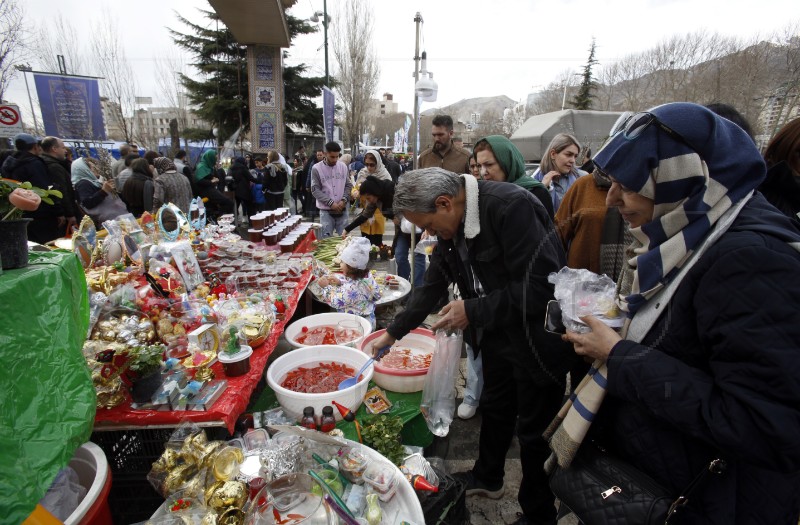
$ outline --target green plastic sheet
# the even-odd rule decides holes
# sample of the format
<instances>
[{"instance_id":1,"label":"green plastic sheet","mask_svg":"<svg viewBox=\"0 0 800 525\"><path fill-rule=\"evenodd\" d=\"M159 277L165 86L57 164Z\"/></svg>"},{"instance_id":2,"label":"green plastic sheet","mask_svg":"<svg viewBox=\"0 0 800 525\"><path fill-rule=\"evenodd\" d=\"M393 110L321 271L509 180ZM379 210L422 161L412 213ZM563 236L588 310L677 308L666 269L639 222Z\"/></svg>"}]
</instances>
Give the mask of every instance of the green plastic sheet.
<instances>
[{"instance_id":1,"label":"green plastic sheet","mask_svg":"<svg viewBox=\"0 0 800 525\"><path fill-rule=\"evenodd\" d=\"M428 429L424 419L419 409L422 392L406 393L400 393L389 391L385 392L393 407L384 414L400 417L404 423L401 433L401 440L403 444L424 447L429 446L433 440L433 436ZM262 411L278 407L279 403L272 390L267 385L258 399L251 408L251 411ZM346 438L357 441L357 434L354 423L339 420L336 427L342 430ZM356 414L356 418L362 424L372 416L366 411L366 407L362 404ZM375 386L374 382L370 382L369 388Z\"/></svg>"},{"instance_id":2,"label":"green plastic sheet","mask_svg":"<svg viewBox=\"0 0 800 525\"><path fill-rule=\"evenodd\" d=\"M85 276L77 257L70 252L30 252L30 262L27 267L3 272L0 278L0 411L0 523L19 523L25 520L46 492L60 469L66 466L77 448L88 441L94 421L96 397L89 370L81 350L87 334L89 315L88 300Z\"/></svg>"}]
</instances>

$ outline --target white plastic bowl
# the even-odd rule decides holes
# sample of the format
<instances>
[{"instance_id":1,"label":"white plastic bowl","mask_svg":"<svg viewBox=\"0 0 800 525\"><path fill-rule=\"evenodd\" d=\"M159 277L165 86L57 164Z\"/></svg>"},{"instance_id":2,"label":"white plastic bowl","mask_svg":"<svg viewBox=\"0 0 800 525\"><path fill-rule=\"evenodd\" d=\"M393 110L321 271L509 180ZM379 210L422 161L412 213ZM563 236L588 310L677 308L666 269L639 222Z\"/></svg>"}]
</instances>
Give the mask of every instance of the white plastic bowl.
<instances>
[{"instance_id":1,"label":"white plastic bowl","mask_svg":"<svg viewBox=\"0 0 800 525\"><path fill-rule=\"evenodd\" d=\"M299 343L294 339L301 335L303 327L312 328L325 325L335 326L341 321L347 320L351 321L356 320L361 324L364 334L361 338L357 339L347 345L355 348L359 348L364 338L372 332L371 325L367 319L353 314L349 314L334 312L311 315L298 320L286 327L284 333L286 339L294 348L303 348L311 346Z\"/></svg>"},{"instance_id":2,"label":"white plastic bowl","mask_svg":"<svg viewBox=\"0 0 800 525\"><path fill-rule=\"evenodd\" d=\"M266 375L268 384L274 391L278 401L288 416L300 421L304 407L312 406L316 417L320 416L325 405L333 406L332 401L335 401L355 412L361 405L369 383L373 375L373 366L368 367L363 375L363 379L354 386L344 390L327 393L302 393L291 391L280 386L288 373L301 366L314 367L323 362L332 362L342 363L353 368L356 373L369 358L366 354L359 350L343 346L329 345L322 345L295 349L276 359L269 367ZM341 419L339 412L334 407L334 414L337 420Z\"/></svg>"},{"instance_id":3,"label":"white plastic bowl","mask_svg":"<svg viewBox=\"0 0 800 525\"><path fill-rule=\"evenodd\" d=\"M399 370L382 366L381 362L377 362L374 367L373 381L380 387L393 392L404 393L417 392L423 390L427 374L429 369L405 370ZM432 354L436 346L436 340L434 334L428 329L417 328L395 343L392 347L407 348L418 354ZM378 330L364 339L360 346L362 350L371 342L384 334L386 330Z\"/></svg>"}]
</instances>

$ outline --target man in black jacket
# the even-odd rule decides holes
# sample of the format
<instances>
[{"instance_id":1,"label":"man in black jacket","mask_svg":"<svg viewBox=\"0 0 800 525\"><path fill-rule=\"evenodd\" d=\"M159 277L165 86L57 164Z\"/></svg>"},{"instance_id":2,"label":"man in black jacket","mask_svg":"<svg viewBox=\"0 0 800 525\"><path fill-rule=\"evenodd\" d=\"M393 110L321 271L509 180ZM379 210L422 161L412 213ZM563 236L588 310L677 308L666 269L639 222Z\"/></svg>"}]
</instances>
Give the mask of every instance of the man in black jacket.
<instances>
[{"instance_id":1,"label":"man in black jacket","mask_svg":"<svg viewBox=\"0 0 800 525\"><path fill-rule=\"evenodd\" d=\"M77 227L77 218L79 214L71 181L71 175L64 163L67 149L62 140L58 137L48 136L42 140L41 145L43 152L41 157L47 168L51 183L55 188L62 192L61 204L65 219L63 230L62 232L60 228L60 236L66 235L67 230L70 226Z\"/></svg>"},{"instance_id":2,"label":"man in black jacket","mask_svg":"<svg viewBox=\"0 0 800 525\"><path fill-rule=\"evenodd\" d=\"M394 211L438 238L422 287L417 288L407 307L372 345L373 350L392 343L418 326L447 292L450 283L457 283L463 299L450 302L439 313L443 316L431 329L456 328L464 330L466 339L477 352L483 352L484 391L481 398L482 418L478 459L471 471L461 474L467 484L467 494L497 499L503 495L504 461L515 430L520 442L523 477L518 498L524 514L519 523L555 523L556 510L542 466L550 451L541 434L559 409L565 389L565 375L576 358L558 337L543 330L546 303L553 298L553 286L546 281L549 273L558 271L565 263L563 249L543 205L526 190L510 184L476 180L472 175L457 175L440 168L428 168L409 172L403 175L396 189L393 205Z\"/></svg>"},{"instance_id":3,"label":"man in black jacket","mask_svg":"<svg viewBox=\"0 0 800 525\"><path fill-rule=\"evenodd\" d=\"M402 173L402 169L399 164L392 159L389 155L390 151L380 147L378 151L382 158L382 161L387 170L390 174L394 183L397 184L399 178Z\"/></svg>"},{"instance_id":4,"label":"man in black jacket","mask_svg":"<svg viewBox=\"0 0 800 525\"><path fill-rule=\"evenodd\" d=\"M30 134L22 133L14 137L15 147L17 151L5 160L1 169L3 177L13 179L22 182L30 182L33 186L44 189L54 185L48 173L47 167L40 156L42 149L38 140ZM28 225L28 238L32 241L42 244L60 237L60 232L65 228L66 220L60 199L54 199L53 205L42 202L37 210L24 213L24 217L32 218L33 222Z\"/></svg>"}]
</instances>

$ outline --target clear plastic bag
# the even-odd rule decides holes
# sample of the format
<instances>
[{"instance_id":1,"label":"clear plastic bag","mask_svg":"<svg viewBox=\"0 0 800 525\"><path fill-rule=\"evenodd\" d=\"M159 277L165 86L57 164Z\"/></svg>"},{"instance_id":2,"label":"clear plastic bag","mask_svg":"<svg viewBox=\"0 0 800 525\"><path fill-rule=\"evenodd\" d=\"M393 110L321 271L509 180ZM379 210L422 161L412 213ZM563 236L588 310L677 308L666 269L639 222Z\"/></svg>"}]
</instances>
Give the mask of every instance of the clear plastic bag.
<instances>
[{"instance_id":1,"label":"clear plastic bag","mask_svg":"<svg viewBox=\"0 0 800 525\"><path fill-rule=\"evenodd\" d=\"M435 435L441 437L446 436L449 432L449 427L453 420L455 410L456 390L455 384L459 369L459 365L463 340L462 330L440 330L436 332L436 346L426 378L420 405L420 410L430 431Z\"/></svg>"},{"instance_id":2,"label":"clear plastic bag","mask_svg":"<svg viewBox=\"0 0 800 525\"><path fill-rule=\"evenodd\" d=\"M50 488L40 502L40 504L61 521L65 521L75 510L80 505L86 494L86 489L81 485L77 474L71 467L67 466L58 473Z\"/></svg>"},{"instance_id":3,"label":"clear plastic bag","mask_svg":"<svg viewBox=\"0 0 800 525\"><path fill-rule=\"evenodd\" d=\"M583 316L591 315L597 318L612 328L620 328L624 321L624 316L620 311L615 301L616 284L609 276L596 274L588 270L564 267L558 273L551 273L548 277L548 281L554 285L554 295L562 311L562 319L565 326L569 331L583 333L591 331L579 318Z\"/></svg>"},{"instance_id":4,"label":"clear plastic bag","mask_svg":"<svg viewBox=\"0 0 800 525\"><path fill-rule=\"evenodd\" d=\"M420 254L427 255L431 255L434 249L438 243L438 236L431 236L425 238L421 240L416 244L414 252Z\"/></svg>"}]
</instances>

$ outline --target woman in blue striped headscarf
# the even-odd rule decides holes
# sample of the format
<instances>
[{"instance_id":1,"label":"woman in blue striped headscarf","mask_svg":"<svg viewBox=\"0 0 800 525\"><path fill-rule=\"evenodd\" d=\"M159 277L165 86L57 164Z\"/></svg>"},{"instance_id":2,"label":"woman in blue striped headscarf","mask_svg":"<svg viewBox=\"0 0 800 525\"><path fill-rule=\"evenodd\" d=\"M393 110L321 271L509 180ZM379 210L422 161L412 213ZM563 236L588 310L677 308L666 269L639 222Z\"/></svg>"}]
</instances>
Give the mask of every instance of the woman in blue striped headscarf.
<instances>
[{"instance_id":1,"label":"woman in blue striped headscarf","mask_svg":"<svg viewBox=\"0 0 800 525\"><path fill-rule=\"evenodd\" d=\"M566 334L578 354L595 359L591 371L552 426L548 435L554 452L548 467L566 467L588 434L677 494L713 459L721 456L729 464L723 474L709 478L677 513L681 523L797 523L800 512L800 273L800 231L755 191L765 176L765 165L750 137L735 124L694 103L671 103L631 116L593 159L598 170L611 184L606 204L618 207L636 241L628 249L627 267L619 281L619 305L628 318L620 335L593 317L584 318L592 332Z\"/></svg>"}]
</instances>

